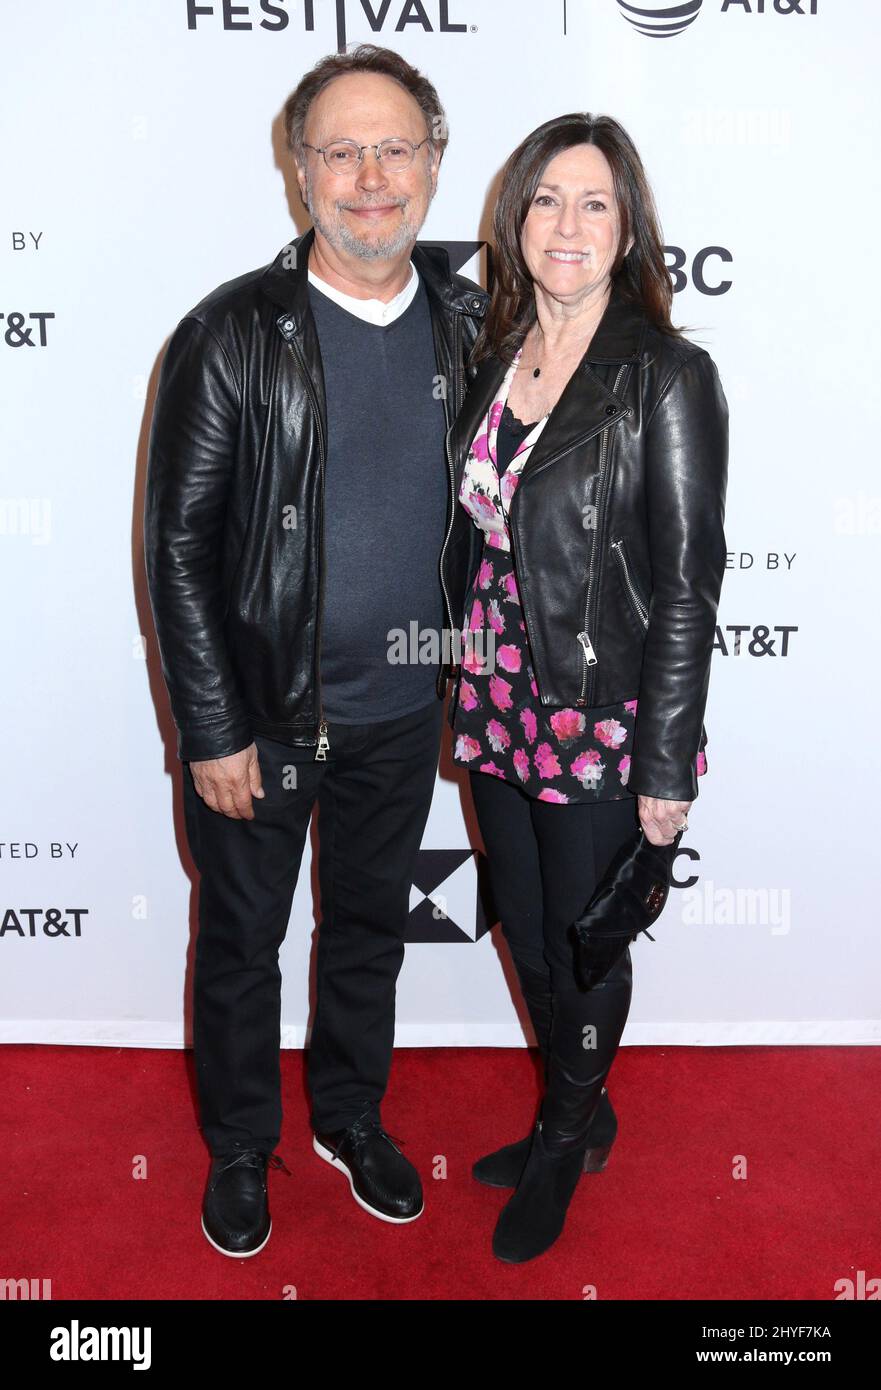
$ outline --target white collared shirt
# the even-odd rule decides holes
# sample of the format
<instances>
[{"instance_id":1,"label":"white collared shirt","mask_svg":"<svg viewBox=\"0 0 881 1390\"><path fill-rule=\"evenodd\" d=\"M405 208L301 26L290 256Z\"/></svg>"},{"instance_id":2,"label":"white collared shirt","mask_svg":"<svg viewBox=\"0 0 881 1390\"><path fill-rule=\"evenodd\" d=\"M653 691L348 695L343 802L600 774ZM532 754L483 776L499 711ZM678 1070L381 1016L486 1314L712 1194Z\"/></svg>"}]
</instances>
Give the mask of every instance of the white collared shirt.
<instances>
[{"instance_id":1,"label":"white collared shirt","mask_svg":"<svg viewBox=\"0 0 881 1390\"><path fill-rule=\"evenodd\" d=\"M326 282L309 269L307 273L309 282L342 307L356 316L368 322L384 327L398 318L407 308L418 290L419 278L415 265L411 259L411 276L404 288L388 302L375 298L361 299L344 292Z\"/></svg>"}]
</instances>

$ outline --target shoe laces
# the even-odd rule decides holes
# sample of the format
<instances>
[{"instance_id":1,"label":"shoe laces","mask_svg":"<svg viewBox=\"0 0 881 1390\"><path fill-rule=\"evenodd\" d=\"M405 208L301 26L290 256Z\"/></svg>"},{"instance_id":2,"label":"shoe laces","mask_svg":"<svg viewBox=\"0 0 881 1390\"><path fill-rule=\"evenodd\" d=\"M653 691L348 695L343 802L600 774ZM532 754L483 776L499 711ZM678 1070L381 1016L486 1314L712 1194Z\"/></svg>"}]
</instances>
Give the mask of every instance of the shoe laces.
<instances>
[{"instance_id":1,"label":"shoe laces","mask_svg":"<svg viewBox=\"0 0 881 1390\"><path fill-rule=\"evenodd\" d=\"M290 1175L290 1171L280 1156L276 1154L267 1155L264 1151L252 1148L241 1150L227 1162L217 1169L217 1176L234 1166L248 1166L260 1168L265 1160L268 1167L276 1169L281 1168Z\"/></svg>"},{"instance_id":2,"label":"shoe laces","mask_svg":"<svg viewBox=\"0 0 881 1390\"><path fill-rule=\"evenodd\" d=\"M371 1135L377 1135L391 1144L397 1152L401 1153L400 1145L405 1141L389 1134L382 1125L380 1120L370 1114L366 1109L343 1133L333 1151L334 1158L338 1157L340 1150L347 1139L351 1141L354 1147L360 1147Z\"/></svg>"}]
</instances>

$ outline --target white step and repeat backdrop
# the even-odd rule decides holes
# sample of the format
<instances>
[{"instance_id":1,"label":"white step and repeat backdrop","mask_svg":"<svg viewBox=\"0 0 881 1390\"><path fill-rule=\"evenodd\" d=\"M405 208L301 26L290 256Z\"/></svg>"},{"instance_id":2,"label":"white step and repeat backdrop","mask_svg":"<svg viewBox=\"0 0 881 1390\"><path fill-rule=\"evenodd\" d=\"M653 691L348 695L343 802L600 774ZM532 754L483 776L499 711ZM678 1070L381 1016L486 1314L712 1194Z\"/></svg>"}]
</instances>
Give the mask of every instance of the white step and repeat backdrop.
<instances>
[{"instance_id":1,"label":"white step and repeat backdrop","mask_svg":"<svg viewBox=\"0 0 881 1390\"><path fill-rule=\"evenodd\" d=\"M881 9L874 0L566 0L245 0L197 4L190 0L8 0L3 9L2 420L0 547L4 719L0 1040L178 1047L189 1040L196 881L183 830L180 772L142 569L142 515L148 429L162 349L178 319L215 285L267 262L307 224L281 138L280 107L300 76L320 55L359 40L388 44L430 74L448 111L451 139L423 239L458 244L460 269L483 282L492 190L504 157L538 123L572 109L613 113L636 139L657 195L676 290L675 315L716 358L731 409L729 552L707 715L708 763L656 942L635 945L635 997L624 1044L870 1043L881 1038L881 959L875 838L879 780L877 579L881 514L875 443L878 355L868 336L878 303L874 245L879 199L877 46ZM398 1005L399 1044L524 1044L502 947L478 909L475 824L446 750L423 846ZM314 877L307 851L283 953L285 1045L304 1044L315 920Z\"/></svg>"}]
</instances>

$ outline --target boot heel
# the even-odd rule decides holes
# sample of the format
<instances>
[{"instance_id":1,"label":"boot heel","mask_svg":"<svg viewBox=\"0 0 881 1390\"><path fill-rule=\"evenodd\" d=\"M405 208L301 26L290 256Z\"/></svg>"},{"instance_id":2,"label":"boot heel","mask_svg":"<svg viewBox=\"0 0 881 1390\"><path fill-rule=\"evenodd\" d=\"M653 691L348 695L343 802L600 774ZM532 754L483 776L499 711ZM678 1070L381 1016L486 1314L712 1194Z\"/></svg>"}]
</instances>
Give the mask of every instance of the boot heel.
<instances>
[{"instance_id":1,"label":"boot heel","mask_svg":"<svg viewBox=\"0 0 881 1390\"><path fill-rule=\"evenodd\" d=\"M586 1173L602 1172L606 1167L612 1146L611 1142L607 1145L586 1149L582 1171Z\"/></svg>"}]
</instances>

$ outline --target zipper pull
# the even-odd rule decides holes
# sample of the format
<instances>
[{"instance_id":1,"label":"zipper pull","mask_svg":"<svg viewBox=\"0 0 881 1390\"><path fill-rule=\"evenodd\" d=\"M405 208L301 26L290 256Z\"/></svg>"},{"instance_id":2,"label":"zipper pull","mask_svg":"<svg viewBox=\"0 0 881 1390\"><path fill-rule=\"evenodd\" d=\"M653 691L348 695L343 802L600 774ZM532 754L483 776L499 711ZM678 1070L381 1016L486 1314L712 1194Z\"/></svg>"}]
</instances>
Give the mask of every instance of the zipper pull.
<instances>
[{"instance_id":1,"label":"zipper pull","mask_svg":"<svg viewBox=\"0 0 881 1390\"><path fill-rule=\"evenodd\" d=\"M319 740L315 760L325 761L327 758L327 752L329 749L329 740L327 734L327 725L326 721L322 720L319 726Z\"/></svg>"},{"instance_id":2,"label":"zipper pull","mask_svg":"<svg viewBox=\"0 0 881 1390\"><path fill-rule=\"evenodd\" d=\"M578 642L582 645L585 655L587 665L590 666L597 664L598 659L587 632L582 632L576 635Z\"/></svg>"}]
</instances>

